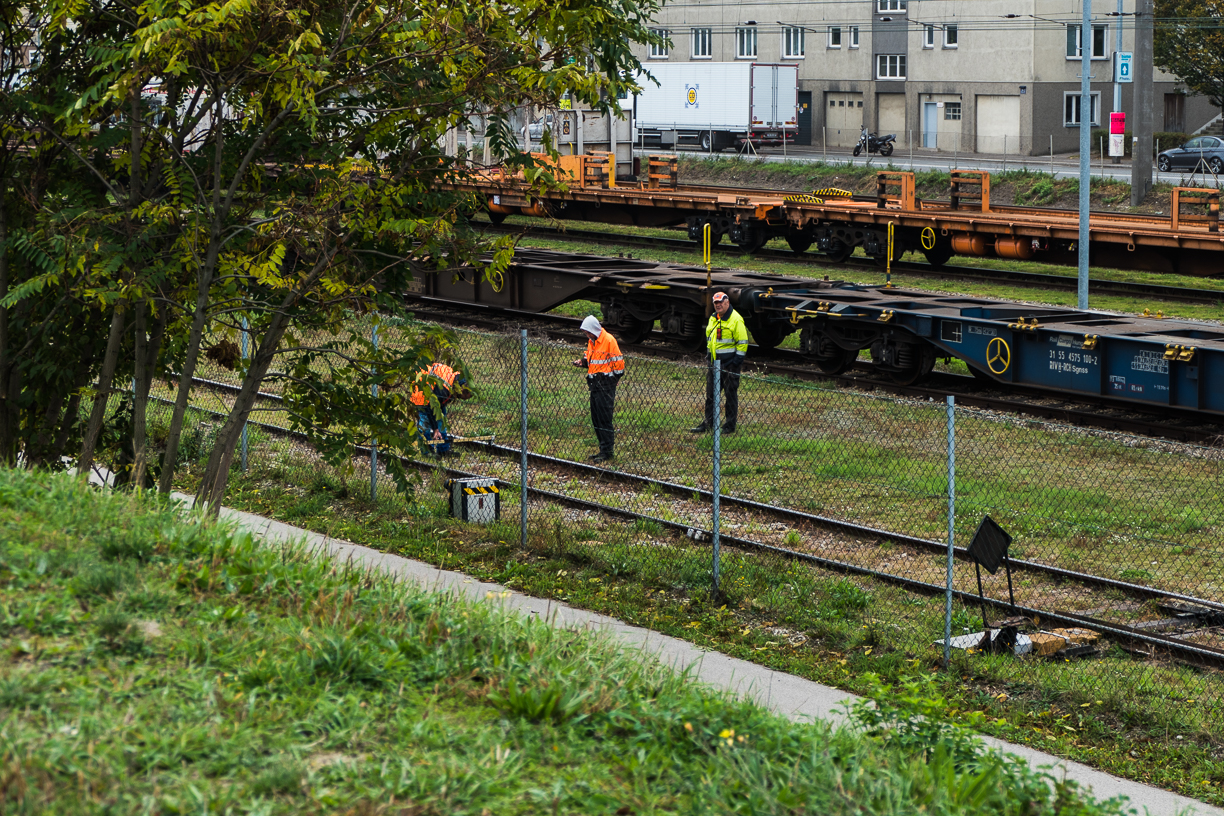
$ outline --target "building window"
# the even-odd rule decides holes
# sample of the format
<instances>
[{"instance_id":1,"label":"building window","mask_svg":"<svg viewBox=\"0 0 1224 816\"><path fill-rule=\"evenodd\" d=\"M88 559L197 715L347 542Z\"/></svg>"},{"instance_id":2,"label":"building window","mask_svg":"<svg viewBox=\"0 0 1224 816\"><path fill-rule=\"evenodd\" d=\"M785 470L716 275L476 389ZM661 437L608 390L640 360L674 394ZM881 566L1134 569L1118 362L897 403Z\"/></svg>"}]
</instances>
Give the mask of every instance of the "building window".
<instances>
[{"instance_id":1,"label":"building window","mask_svg":"<svg viewBox=\"0 0 1224 816\"><path fill-rule=\"evenodd\" d=\"M1064 92L1064 124L1068 127L1080 126L1081 97L1079 92ZM1100 92L1093 92L1090 96L1090 116L1089 125L1099 126L1099 104Z\"/></svg>"},{"instance_id":2,"label":"building window","mask_svg":"<svg viewBox=\"0 0 1224 816\"><path fill-rule=\"evenodd\" d=\"M906 79L906 55L887 55L881 54L877 56L877 79Z\"/></svg>"},{"instance_id":3,"label":"building window","mask_svg":"<svg viewBox=\"0 0 1224 816\"><path fill-rule=\"evenodd\" d=\"M944 107L944 120L957 121L961 120L961 102L945 102Z\"/></svg>"},{"instance_id":4,"label":"building window","mask_svg":"<svg viewBox=\"0 0 1224 816\"><path fill-rule=\"evenodd\" d=\"M790 58L792 59L803 58L805 54L805 32L803 28L795 26L783 27L783 58Z\"/></svg>"},{"instance_id":5,"label":"building window","mask_svg":"<svg viewBox=\"0 0 1224 816\"><path fill-rule=\"evenodd\" d=\"M832 26L828 30L828 48L841 48L842 44L842 27Z\"/></svg>"},{"instance_id":6,"label":"building window","mask_svg":"<svg viewBox=\"0 0 1224 816\"><path fill-rule=\"evenodd\" d=\"M923 48L929 49L934 47L935 39L935 25L924 25L923 30Z\"/></svg>"},{"instance_id":7,"label":"building window","mask_svg":"<svg viewBox=\"0 0 1224 816\"><path fill-rule=\"evenodd\" d=\"M754 27L742 27L736 29L737 58L755 58L757 55L757 29Z\"/></svg>"},{"instance_id":8,"label":"building window","mask_svg":"<svg viewBox=\"0 0 1224 816\"><path fill-rule=\"evenodd\" d=\"M903 11L907 10L907 0L877 0L877 8L879 13Z\"/></svg>"},{"instance_id":9,"label":"building window","mask_svg":"<svg viewBox=\"0 0 1224 816\"><path fill-rule=\"evenodd\" d=\"M944 27L943 48L958 48L958 25L948 25Z\"/></svg>"},{"instance_id":10,"label":"building window","mask_svg":"<svg viewBox=\"0 0 1224 816\"><path fill-rule=\"evenodd\" d=\"M1094 25L1092 27L1092 38L1090 59L1106 59L1107 25ZM1067 25L1067 37L1066 56L1070 59L1081 59L1081 25Z\"/></svg>"},{"instance_id":11,"label":"building window","mask_svg":"<svg viewBox=\"0 0 1224 816\"><path fill-rule=\"evenodd\" d=\"M693 28L691 34L692 45L691 54L693 58L698 58L707 59L712 57L712 30L709 28Z\"/></svg>"},{"instance_id":12,"label":"building window","mask_svg":"<svg viewBox=\"0 0 1224 816\"><path fill-rule=\"evenodd\" d=\"M849 38L849 48L859 48L859 26L853 26L848 28Z\"/></svg>"},{"instance_id":13,"label":"building window","mask_svg":"<svg viewBox=\"0 0 1224 816\"><path fill-rule=\"evenodd\" d=\"M663 42L650 44L650 58L667 58L669 54L667 41L668 33L668 29L650 29L650 33L662 39Z\"/></svg>"}]
</instances>

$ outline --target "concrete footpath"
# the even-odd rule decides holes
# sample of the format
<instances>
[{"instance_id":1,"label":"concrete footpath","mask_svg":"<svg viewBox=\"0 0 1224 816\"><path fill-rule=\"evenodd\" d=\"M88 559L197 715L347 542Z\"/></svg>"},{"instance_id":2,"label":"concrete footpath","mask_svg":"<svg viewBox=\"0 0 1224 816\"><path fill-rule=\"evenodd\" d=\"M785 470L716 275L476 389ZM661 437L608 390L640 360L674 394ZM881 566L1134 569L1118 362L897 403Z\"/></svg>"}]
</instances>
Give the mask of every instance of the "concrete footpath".
<instances>
[{"instance_id":1,"label":"concrete footpath","mask_svg":"<svg viewBox=\"0 0 1224 816\"><path fill-rule=\"evenodd\" d=\"M835 722L845 720L840 705L857 697L826 686L702 648L688 642L622 623L614 618L525 595L451 571L321 535L259 516L226 508L220 515L270 542L304 540L309 548L342 561L415 582L430 590L448 592L477 601L491 600L522 614L539 616L557 626L602 632L633 648L639 648L675 669L689 669L694 677L710 685L740 694L795 721L817 719ZM1222 809L1140 783L1120 779L1079 764L1021 746L983 736L983 742L1025 759L1033 768L1049 768L1089 789L1100 799L1125 795L1138 812L1158 816L1224 816ZM179 495L189 504L192 498Z\"/></svg>"}]
</instances>

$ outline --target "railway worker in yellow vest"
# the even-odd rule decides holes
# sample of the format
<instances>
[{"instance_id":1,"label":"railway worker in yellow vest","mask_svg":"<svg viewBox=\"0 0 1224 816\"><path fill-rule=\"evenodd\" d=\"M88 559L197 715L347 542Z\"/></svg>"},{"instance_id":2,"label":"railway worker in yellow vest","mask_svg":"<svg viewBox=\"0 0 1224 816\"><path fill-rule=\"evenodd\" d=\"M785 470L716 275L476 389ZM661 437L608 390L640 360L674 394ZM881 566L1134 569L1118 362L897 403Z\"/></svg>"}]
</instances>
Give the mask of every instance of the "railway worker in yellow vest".
<instances>
[{"instance_id":1,"label":"railway worker in yellow vest","mask_svg":"<svg viewBox=\"0 0 1224 816\"><path fill-rule=\"evenodd\" d=\"M585 357L572 363L587 370L587 382L590 394L590 408L592 422L600 450L589 458L594 462L603 462L612 459L615 439L613 419L616 387L625 370L625 362L616 340L592 314L583 319L581 327L588 337L588 342Z\"/></svg>"},{"instance_id":2,"label":"railway worker in yellow vest","mask_svg":"<svg viewBox=\"0 0 1224 816\"><path fill-rule=\"evenodd\" d=\"M724 433L735 433L738 416L738 390L741 371L745 360L748 342L746 326L742 318L731 306L728 296L723 292L716 292L713 296L714 313L710 318L706 329L708 356L707 382L704 421L691 429L690 433L702 433L712 430L718 419L717 396L714 392L713 362L716 358L720 364L720 388L726 395L725 422L722 429Z\"/></svg>"},{"instance_id":3,"label":"railway worker in yellow vest","mask_svg":"<svg viewBox=\"0 0 1224 816\"><path fill-rule=\"evenodd\" d=\"M455 399L469 399L473 393L466 387L467 381L458 371L441 362L434 362L420 372L410 400L418 409L418 428L423 438L430 442L437 443L430 446L434 453L440 456L450 455L452 451L452 437L447 426L447 414L450 403ZM435 414L418 382L431 374L439 380L432 385L431 389L439 404L441 411L440 417Z\"/></svg>"}]
</instances>

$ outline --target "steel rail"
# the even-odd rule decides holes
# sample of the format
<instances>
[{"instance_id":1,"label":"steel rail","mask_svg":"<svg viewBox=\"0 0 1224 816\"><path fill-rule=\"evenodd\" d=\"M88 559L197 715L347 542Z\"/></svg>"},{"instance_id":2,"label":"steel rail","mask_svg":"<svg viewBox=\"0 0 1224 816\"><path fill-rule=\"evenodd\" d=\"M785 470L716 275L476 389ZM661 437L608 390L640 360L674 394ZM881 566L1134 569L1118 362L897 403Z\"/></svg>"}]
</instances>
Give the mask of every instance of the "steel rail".
<instances>
[{"instance_id":1,"label":"steel rail","mask_svg":"<svg viewBox=\"0 0 1224 816\"><path fill-rule=\"evenodd\" d=\"M895 261L892 265L893 272L927 278L992 283L1004 283L1062 291L1075 291L1077 284L1075 276L1057 274L943 265L937 267L927 263L908 261ZM650 248L662 247L684 251L696 251L699 245L689 239L636 236L590 230L533 225L518 227L479 222L484 227L494 232L534 234L570 241L588 241L605 245ZM1214 304L1224 301L1224 290L1186 288L1156 284L1095 279L1089 281L1091 294L1127 297L1146 297L1173 302ZM751 254L755 257L822 266L834 269L861 269L879 272L882 268L873 260L854 257L840 263L832 261L824 253L808 251L800 253L784 250L762 248ZM744 255L737 246L720 244L711 247L713 251L731 255Z\"/></svg>"},{"instance_id":2,"label":"steel rail","mask_svg":"<svg viewBox=\"0 0 1224 816\"><path fill-rule=\"evenodd\" d=\"M1194 658L1193 662L1224 666L1224 650L1190 644L1178 639L1062 611L1044 610L1020 606L954 589L952 593L962 600L988 603L995 609L1006 609L1074 626L1084 626L1128 641L1144 643ZM744 499L720 495L723 504L771 514L779 518L791 518L856 535L873 537L919 548L946 552L946 544ZM946 587L812 554L734 536L720 535L721 539L731 545L870 577L931 594L944 594ZM1022 569L1080 583L1118 590L1140 598L1171 598L1224 613L1224 604L1200 598L1023 560L1012 559L1011 563ZM712 499L711 491L529 452L528 458L555 466L661 489L671 493ZM528 492L573 506L632 519L647 520L686 535L690 532L711 535L711 530L528 486ZM257 421L249 423L270 433L307 440L303 433ZM474 476L481 475L400 456L401 462L424 468L443 469L450 473ZM521 456L520 450L487 442L466 443L485 448L499 455ZM239 386L193 378L193 382L218 390L239 391ZM497 478L498 485L518 489L518 484ZM227 414L196 406L199 411L221 417ZM968 561L965 548L954 548L955 555ZM354 446L355 452L369 454L369 446ZM265 399L281 401L281 397L260 392ZM169 400L154 398L158 402L169 404Z\"/></svg>"}]
</instances>

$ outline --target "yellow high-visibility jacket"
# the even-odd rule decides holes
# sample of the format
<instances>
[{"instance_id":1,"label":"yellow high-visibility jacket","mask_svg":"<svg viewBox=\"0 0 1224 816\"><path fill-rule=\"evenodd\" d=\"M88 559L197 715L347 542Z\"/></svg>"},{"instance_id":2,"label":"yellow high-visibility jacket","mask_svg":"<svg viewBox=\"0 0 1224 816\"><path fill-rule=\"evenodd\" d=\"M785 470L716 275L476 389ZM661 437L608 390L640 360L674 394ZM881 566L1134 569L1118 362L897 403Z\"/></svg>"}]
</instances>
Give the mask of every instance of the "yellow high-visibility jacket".
<instances>
[{"instance_id":1,"label":"yellow high-visibility jacket","mask_svg":"<svg viewBox=\"0 0 1224 816\"><path fill-rule=\"evenodd\" d=\"M744 321L737 311L731 309L726 318L719 318L717 312L711 315L706 329L707 345L711 360L716 359L725 362L738 358L737 362L742 363L747 351L748 335Z\"/></svg>"}]
</instances>

